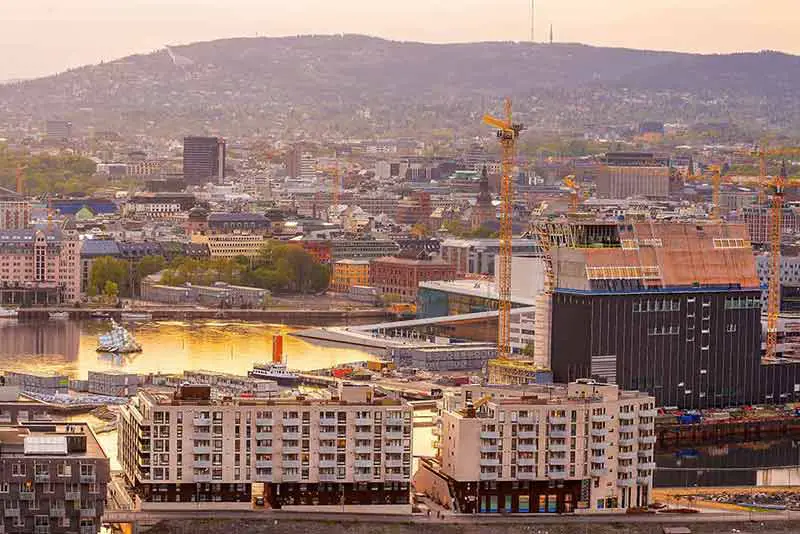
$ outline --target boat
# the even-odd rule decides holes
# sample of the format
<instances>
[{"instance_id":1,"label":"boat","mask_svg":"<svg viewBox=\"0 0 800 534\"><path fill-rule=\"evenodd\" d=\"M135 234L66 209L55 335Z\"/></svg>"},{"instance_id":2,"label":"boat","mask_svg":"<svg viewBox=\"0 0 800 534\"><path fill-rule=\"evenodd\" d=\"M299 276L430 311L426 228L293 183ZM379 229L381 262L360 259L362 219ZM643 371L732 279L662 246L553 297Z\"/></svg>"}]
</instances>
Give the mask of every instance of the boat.
<instances>
[{"instance_id":1,"label":"boat","mask_svg":"<svg viewBox=\"0 0 800 534\"><path fill-rule=\"evenodd\" d=\"M126 321L144 321L152 319L152 314L145 312L121 312L121 320Z\"/></svg>"},{"instance_id":2,"label":"boat","mask_svg":"<svg viewBox=\"0 0 800 534\"><path fill-rule=\"evenodd\" d=\"M299 382L299 378L297 374L289 370L284 360L282 348L283 346L283 339L282 335L274 335L272 345L273 355L272 362L268 363L255 363L253 370L248 372L248 377L274 381L283 386L294 386Z\"/></svg>"},{"instance_id":3,"label":"boat","mask_svg":"<svg viewBox=\"0 0 800 534\"><path fill-rule=\"evenodd\" d=\"M110 314L109 314L105 312L93 312L90 314L90 318L95 319L105 319L110 318Z\"/></svg>"},{"instance_id":4,"label":"boat","mask_svg":"<svg viewBox=\"0 0 800 534\"><path fill-rule=\"evenodd\" d=\"M15 319L19 316L17 310L13 309L4 308L0 307L0 319Z\"/></svg>"},{"instance_id":5,"label":"boat","mask_svg":"<svg viewBox=\"0 0 800 534\"><path fill-rule=\"evenodd\" d=\"M97 337L100 345L96 348L97 352L119 354L133 353L142 351L142 347L126 329L111 318L111 323L112 327L110 331Z\"/></svg>"},{"instance_id":6,"label":"boat","mask_svg":"<svg viewBox=\"0 0 800 534\"><path fill-rule=\"evenodd\" d=\"M64 320L69 319L69 313L67 312L52 312L48 314L50 320Z\"/></svg>"},{"instance_id":7,"label":"boat","mask_svg":"<svg viewBox=\"0 0 800 534\"><path fill-rule=\"evenodd\" d=\"M299 381L299 376L288 369L285 363L258 363L254 364L254 369L248 372L248 377L274 381L283 386L295 386Z\"/></svg>"}]
</instances>

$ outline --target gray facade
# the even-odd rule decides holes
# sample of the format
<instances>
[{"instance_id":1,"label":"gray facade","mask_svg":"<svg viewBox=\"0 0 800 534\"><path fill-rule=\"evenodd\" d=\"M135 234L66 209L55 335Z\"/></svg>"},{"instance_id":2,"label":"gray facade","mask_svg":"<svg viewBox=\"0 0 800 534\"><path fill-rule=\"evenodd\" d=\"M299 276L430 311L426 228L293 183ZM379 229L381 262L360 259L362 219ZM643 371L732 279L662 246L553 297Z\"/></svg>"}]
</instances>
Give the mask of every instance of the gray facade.
<instances>
[{"instance_id":1,"label":"gray facade","mask_svg":"<svg viewBox=\"0 0 800 534\"><path fill-rule=\"evenodd\" d=\"M497 357L497 347L491 344L477 343L458 344L415 347L392 349L391 355L396 365L402 368L415 368L430 371L447 371L478 370L484 367L489 360Z\"/></svg>"},{"instance_id":2,"label":"gray facade","mask_svg":"<svg viewBox=\"0 0 800 534\"><path fill-rule=\"evenodd\" d=\"M6 371L4 375L6 386L17 386L24 392L48 395L63 394L67 394L69 387L69 378L65 375L58 375L27 373Z\"/></svg>"}]
</instances>

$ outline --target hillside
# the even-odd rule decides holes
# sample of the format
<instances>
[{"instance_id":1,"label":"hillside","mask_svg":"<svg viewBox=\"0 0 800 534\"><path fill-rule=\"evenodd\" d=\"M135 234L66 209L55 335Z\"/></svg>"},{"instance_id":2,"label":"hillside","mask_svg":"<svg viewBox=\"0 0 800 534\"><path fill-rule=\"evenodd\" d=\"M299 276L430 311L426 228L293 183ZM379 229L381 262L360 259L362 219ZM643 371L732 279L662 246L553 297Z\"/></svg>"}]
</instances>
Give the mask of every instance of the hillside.
<instances>
[{"instance_id":1,"label":"hillside","mask_svg":"<svg viewBox=\"0 0 800 534\"><path fill-rule=\"evenodd\" d=\"M188 130L241 135L309 131L318 134L400 134L445 127L463 128L506 95L514 96L517 109L532 127L577 129L589 124L626 124L646 118L695 122L729 121L787 130L800 127L800 57L771 52L725 55L696 55L593 47L575 44L477 43L440 45L389 41L356 35L228 39L174 47L171 52L183 58L174 62L166 50L73 70L53 76L0 86L0 128L13 129L31 119L61 117L73 120L79 130L86 128L179 136ZM358 110L369 110L370 118L355 115Z\"/></svg>"}]
</instances>

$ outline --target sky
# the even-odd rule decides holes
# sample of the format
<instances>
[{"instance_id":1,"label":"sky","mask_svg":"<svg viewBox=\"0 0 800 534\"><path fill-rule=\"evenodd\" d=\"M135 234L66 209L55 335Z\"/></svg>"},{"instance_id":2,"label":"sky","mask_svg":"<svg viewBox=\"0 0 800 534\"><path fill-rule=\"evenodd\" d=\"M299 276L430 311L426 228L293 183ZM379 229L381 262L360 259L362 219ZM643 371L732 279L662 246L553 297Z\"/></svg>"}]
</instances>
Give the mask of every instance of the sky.
<instances>
[{"instance_id":1,"label":"sky","mask_svg":"<svg viewBox=\"0 0 800 534\"><path fill-rule=\"evenodd\" d=\"M4 22L0 36L0 80L35 77L59 72L72 67L112 60L132 54L153 52L165 44L176 45L227 37L270 36L309 34L359 33L398 40L436 42L495 41L524 41L530 39L530 0L64 0L0 0ZM799 0L535 0L535 40L546 40L552 23L555 41L608 46L710 53L772 49L800 55Z\"/></svg>"}]
</instances>

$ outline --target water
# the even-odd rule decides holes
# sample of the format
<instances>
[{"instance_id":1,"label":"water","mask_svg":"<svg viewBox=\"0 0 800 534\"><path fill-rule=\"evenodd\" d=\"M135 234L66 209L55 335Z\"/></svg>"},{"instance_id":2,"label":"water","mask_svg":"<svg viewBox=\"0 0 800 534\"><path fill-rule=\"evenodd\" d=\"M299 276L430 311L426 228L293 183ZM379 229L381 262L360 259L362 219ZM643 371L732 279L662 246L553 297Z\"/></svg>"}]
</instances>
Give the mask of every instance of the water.
<instances>
[{"instance_id":1,"label":"water","mask_svg":"<svg viewBox=\"0 0 800 534\"><path fill-rule=\"evenodd\" d=\"M655 455L655 460L658 467L654 475L654 486L660 487L767 486L800 485L800 435L791 437L778 437L755 442L744 442L696 447L685 447L659 451Z\"/></svg>"},{"instance_id":2,"label":"water","mask_svg":"<svg viewBox=\"0 0 800 534\"><path fill-rule=\"evenodd\" d=\"M273 334L287 334L297 329L286 326L236 321L153 321L125 324L143 347L143 353L121 356L104 355L96 353L97 335L110 329L108 321L61 321L23 322L0 320L0 369L63 373L72 378L86 378L88 371L115 368L141 373L178 373L191 369L245 374L257 362L271 359ZM342 363L377 359L375 355L359 349L321 346L290 336L284 336L284 351L290 368L301 370L319 369Z\"/></svg>"}]
</instances>

